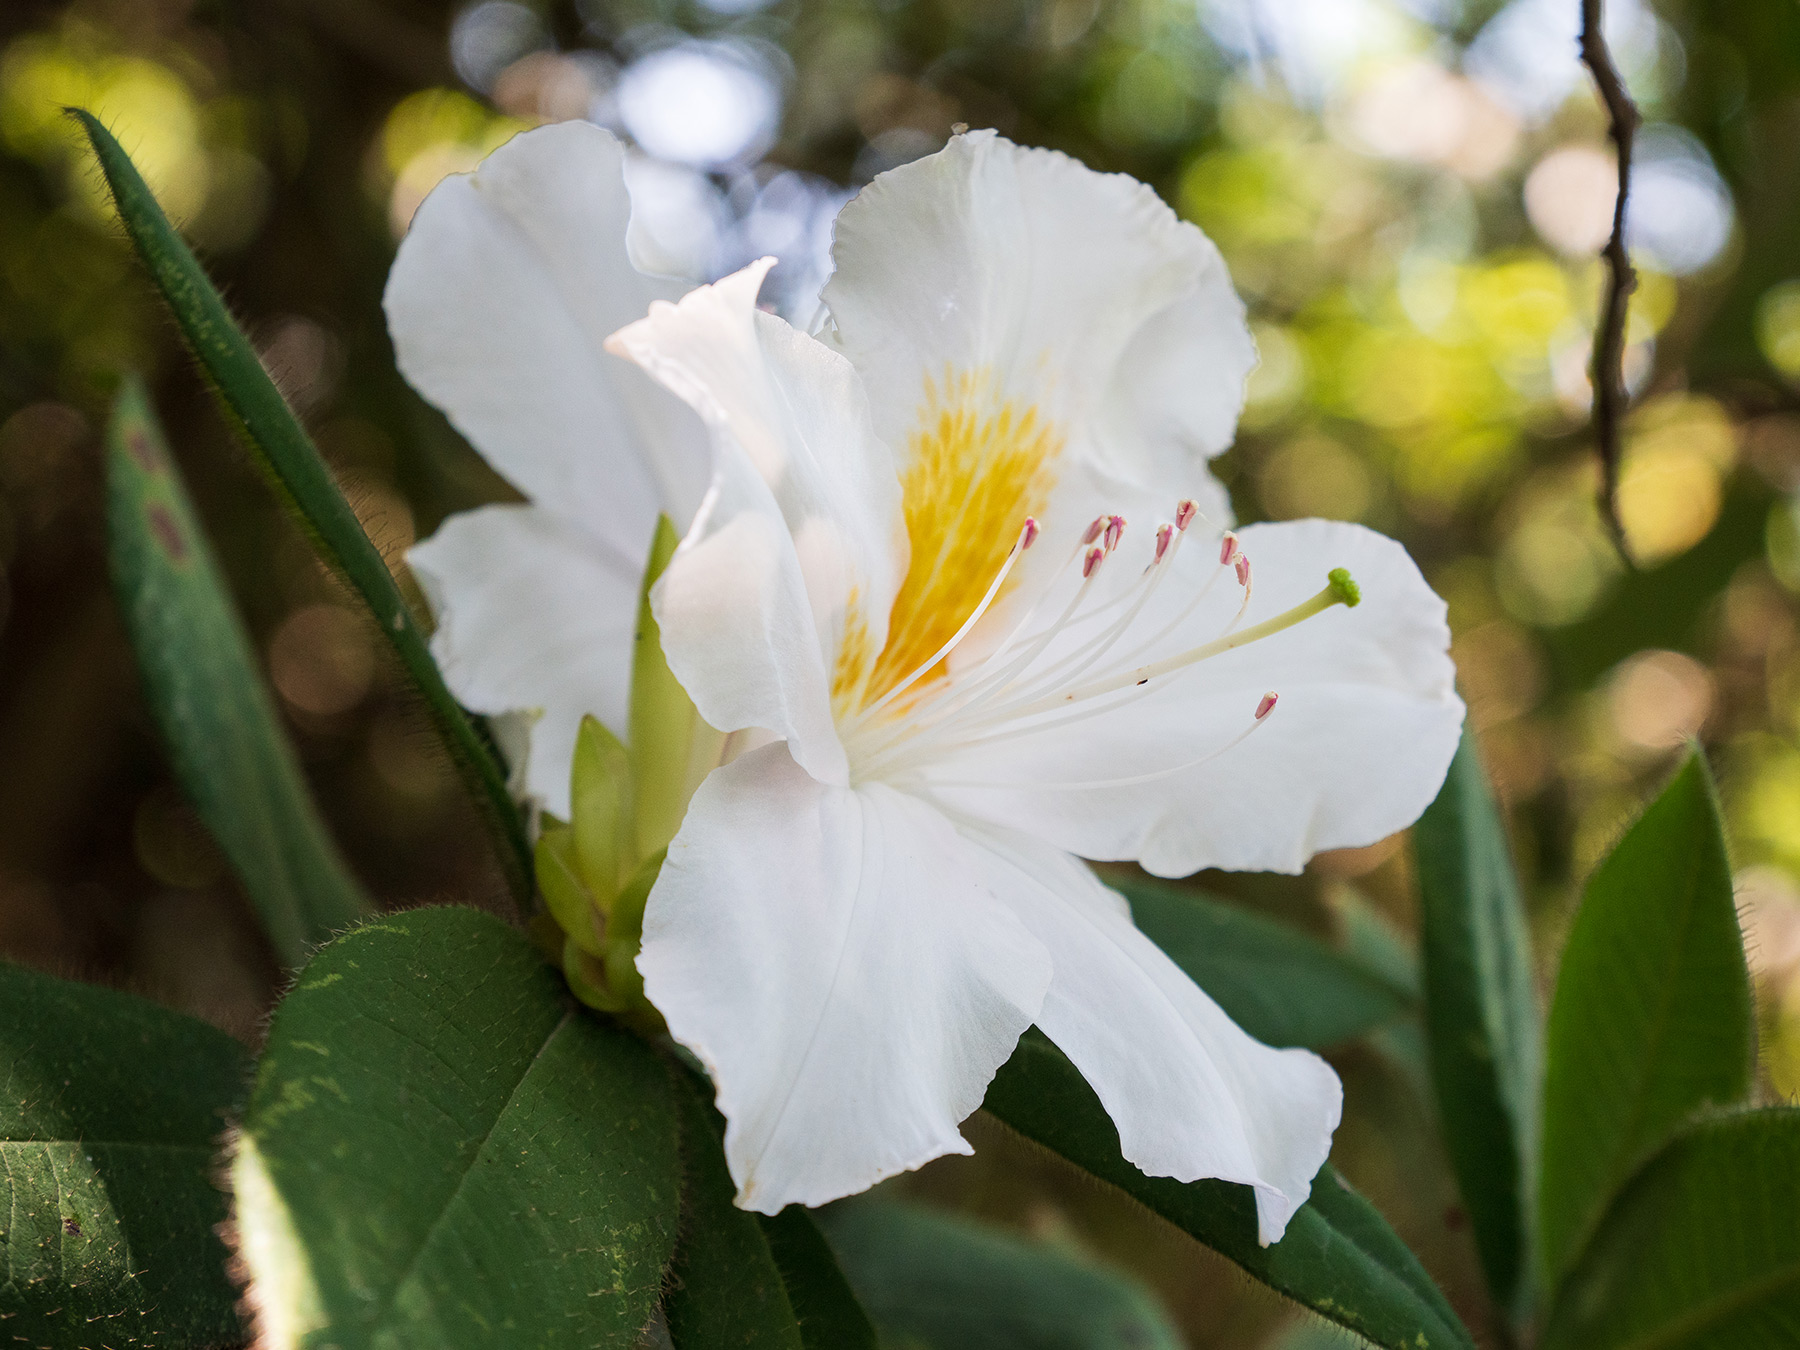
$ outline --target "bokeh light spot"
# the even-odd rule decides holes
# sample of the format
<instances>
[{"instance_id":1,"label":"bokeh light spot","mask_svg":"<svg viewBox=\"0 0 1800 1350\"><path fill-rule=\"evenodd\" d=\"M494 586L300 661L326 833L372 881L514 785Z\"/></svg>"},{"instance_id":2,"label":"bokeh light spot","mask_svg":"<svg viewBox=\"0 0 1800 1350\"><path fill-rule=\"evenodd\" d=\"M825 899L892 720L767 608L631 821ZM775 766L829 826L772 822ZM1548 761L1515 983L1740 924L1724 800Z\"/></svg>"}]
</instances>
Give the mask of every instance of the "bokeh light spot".
<instances>
[{"instance_id":1,"label":"bokeh light spot","mask_svg":"<svg viewBox=\"0 0 1800 1350\"><path fill-rule=\"evenodd\" d=\"M1678 652L1652 649L1635 654L1617 667L1608 682L1607 695L1610 724L1620 740L1635 750L1657 752L1671 749L1698 735L1712 712L1716 695L1715 681L1708 669L1692 657Z\"/></svg>"},{"instance_id":2,"label":"bokeh light spot","mask_svg":"<svg viewBox=\"0 0 1800 1350\"><path fill-rule=\"evenodd\" d=\"M343 607L325 602L305 606L291 613L275 631L268 648L269 677L285 701L299 712L317 718L332 718L355 708L370 693L376 669L372 639L364 619Z\"/></svg>"}]
</instances>

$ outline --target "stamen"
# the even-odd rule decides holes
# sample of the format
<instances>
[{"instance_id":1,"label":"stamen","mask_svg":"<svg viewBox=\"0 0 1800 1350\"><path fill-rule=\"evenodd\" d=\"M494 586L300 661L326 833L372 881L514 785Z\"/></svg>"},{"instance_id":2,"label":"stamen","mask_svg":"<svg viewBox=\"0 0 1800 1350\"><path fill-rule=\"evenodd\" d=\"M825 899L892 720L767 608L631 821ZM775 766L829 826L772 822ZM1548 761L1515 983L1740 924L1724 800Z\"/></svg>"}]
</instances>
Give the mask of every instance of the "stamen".
<instances>
[{"instance_id":1,"label":"stamen","mask_svg":"<svg viewBox=\"0 0 1800 1350\"><path fill-rule=\"evenodd\" d=\"M1024 523L1023 533L1019 543L1020 551L1028 550L1036 540L1040 532L1040 527L1035 517L1027 516Z\"/></svg>"},{"instance_id":2,"label":"stamen","mask_svg":"<svg viewBox=\"0 0 1800 1350\"><path fill-rule=\"evenodd\" d=\"M1274 709L1278 701L1278 695L1274 690L1266 693L1258 704L1254 717L1259 722L1268 716Z\"/></svg>"},{"instance_id":3,"label":"stamen","mask_svg":"<svg viewBox=\"0 0 1800 1350\"><path fill-rule=\"evenodd\" d=\"M1328 574L1328 585L1314 596L1282 614L1239 632L1232 633L1160 661L1096 681L1052 698L1045 699L1013 712L1014 716L1023 717L1150 681L1227 651L1262 639L1284 630L1339 604L1351 607L1361 602L1360 591L1346 569L1338 568Z\"/></svg>"},{"instance_id":4,"label":"stamen","mask_svg":"<svg viewBox=\"0 0 1800 1350\"><path fill-rule=\"evenodd\" d=\"M1105 530L1104 547L1108 553L1113 552L1118 546L1122 538L1126 523L1125 519L1118 515L1113 515L1108 520Z\"/></svg>"},{"instance_id":5,"label":"stamen","mask_svg":"<svg viewBox=\"0 0 1800 1350\"><path fill-rule=\"evenodd\" d=\"M1177 529L1185 532L1198 513L1198 505L1191 499L1182 499L1177 506L1175 517L1175 524Z\"/></svg>"},{"instance_id":6,"label":"stamen","mask_svg":"<svg viewBox=\"0 0 1800 1350\"><path fill-rule=\"evenodd\" d=\"M1101 515L1092 522L1082 537L1081 544L1086 545L1093 544L1100 536L1108 524L1109 516Z\"/></svg>"},{"instance_id":7,"label":"stamen","mask_svg":"<svg viewBox=\"0 0 1800 1350\"><path fill-rule=\"evenodd\" d=\"M1169 549L1174 536L1174 527L1168 524L1163 524L1156 530L1155 545L1151 566L1162 562Z\"/></svg>"},{"instance_id":8,"label":"stamen","mask_svg":"<svg viewBox=\"0 0 1800 1350\"><path fill-rule=\"evenodd\" d=\"M1234 532L1226 532L1221 539L1219 561L1221 565L1231 564L1239 552L1239 541Z\"/></svg>"},{"instance_id":9,"label":"stamen","mask_svg":"<svg viewBox=\"0 0 1800 1350\"><path fill-rule=\"evenodd\" d=\"M1092 547L1088 552L1084 560L1082 574L1084 579L1091 577L1105 557L1105 551L1100 547Z\"/></svg>"},{"instance_id":10,"label":"stamen","mask_svg":"<svg viewBox=\"0 0 1800 1350\"><path fill-rule=\"evenodd\" d=\"M1238 584L1246 589L1250 587L1251 569L1250 561L1246 553L1238 552L1235 556L1235 571Z\"/></svg>"}]
</instances>

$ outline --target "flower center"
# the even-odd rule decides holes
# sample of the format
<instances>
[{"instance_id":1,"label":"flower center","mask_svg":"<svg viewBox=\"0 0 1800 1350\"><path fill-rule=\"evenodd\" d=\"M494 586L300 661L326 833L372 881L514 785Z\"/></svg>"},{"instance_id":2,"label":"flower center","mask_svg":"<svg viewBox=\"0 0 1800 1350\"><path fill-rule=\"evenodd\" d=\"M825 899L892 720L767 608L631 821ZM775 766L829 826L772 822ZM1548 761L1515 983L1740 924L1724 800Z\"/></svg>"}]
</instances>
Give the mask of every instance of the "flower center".
<instances>
[{"instance_id":1,"label":"flower center","mask_svg":"<svg viewBox=\"0 0 1800 1350\"><path fill-rule=\"evenodd\" d=\"M1220 537L1218 563L1168 619L1156 625L1137 623L1166 579L1199 511L1187 500L1155 532L1148 562L1131 584L1104 598L1097 586L1125 536L1126 522L1117 514L1095 518L1079 538L1058 577L1000 641L970 669L944 680L944 662L1003 593L1015 562L1040 536L1033 517L1006 538L1009 546L977 599L958 610L959 623L879 696L840 717L840 728L857 780L903 778L955 747L974 747L1072 724L1110 712L1163 688L1172 679L1214 656L1273 636L1337 605L1359 605L1360 591L1345 569L1333 569L1318 594L1270 619L1242 628L1254 585L1250 560L1229 530ZM1242 593L1234 614L1210 640L1157 657L1226 576ZM1146 781L1195 767L1233 747L1270 717L1279 696L1272 691L1262 696L1239 735L1201 758L1117 783ZM1087 787L1115 785L1090 782L1060 786Z\"/></svg>"},{"instance_id":2,"label":"flower center","mask_svg":"<svg viewBox=\"0 0 1800 1350\"><path fill-rule=\"evenodd\" d=\"M1053 480L1052 466L1063 445L1056 428L1033 407L997 396L989 376L947 369L941 382L927 378L917 428L909 441L907 465L901 476L903 515L910 547L910 564L891 608L886 644L873 654L866 625L852 609L832 680L834 713L844 722L904 680L916 688L941 678L945 645L965 624L988 584L1008 558L1020 520L1043 506Z\"/></svg>"}]
</instances>

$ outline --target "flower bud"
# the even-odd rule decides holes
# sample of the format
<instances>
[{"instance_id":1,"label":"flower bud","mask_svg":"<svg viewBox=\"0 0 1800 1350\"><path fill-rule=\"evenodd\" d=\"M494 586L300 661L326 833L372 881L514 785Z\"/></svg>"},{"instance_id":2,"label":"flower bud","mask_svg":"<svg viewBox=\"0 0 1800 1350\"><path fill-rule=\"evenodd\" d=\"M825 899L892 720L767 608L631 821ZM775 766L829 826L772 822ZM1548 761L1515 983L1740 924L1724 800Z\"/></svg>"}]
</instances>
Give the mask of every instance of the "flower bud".
<instances>
[{"instance_id":1,"label":"flower bud","mask_svg":"<svg viewBox=\"0 0 1800 1350\"><path fill-rule=\"evenodd\" d=\"M605 921L595 897L582 880L577 862L573 831L566 825L554 825L543 829L535 848L535 869L539 889L551 914L567 939L589 955L600 956L604 953Z\"/></svg>"},{"instance_id":2,"label":"flower bud","mask_svg":"<svg viewBox=\"0 0 1800 1350\"><path fill-rule=\"evenodd\" d=\"M614 895L629 876L636 863L632 771L626 748L592 715L583 718L576 741L571 772L571 818L569 824L577 873L602 910L609 910Z\"/></svg>"},{"instance_id":3,"label":"flower bud","mask_svg":"<svg viewBox=\"0 0 1800 1350\"><path fill-rule=\"evenodd\" d=\"M718 760L724 737L701 719L687 693L670 671L660 643L660 631L650 603L650 591L667 566L680 539L667 516L660 516L643 579L635 639L629 712L630 763L636 788L635 845L637 857L647 857L668 844L678 830L693 791Z\"/></svg>"}]
</instances>

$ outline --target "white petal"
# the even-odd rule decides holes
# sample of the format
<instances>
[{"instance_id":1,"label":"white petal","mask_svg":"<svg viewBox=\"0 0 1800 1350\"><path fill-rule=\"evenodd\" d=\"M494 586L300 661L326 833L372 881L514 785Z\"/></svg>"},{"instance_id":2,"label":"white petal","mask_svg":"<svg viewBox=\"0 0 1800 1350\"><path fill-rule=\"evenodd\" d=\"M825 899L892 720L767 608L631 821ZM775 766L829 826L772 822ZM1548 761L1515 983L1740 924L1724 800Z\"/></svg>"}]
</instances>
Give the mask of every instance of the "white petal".
<instances>
[{"instance_id":1,"label":"white petal","mask_svg":"<svg viewBox=\"0 0 1800 1350\"><path fill-rule=\"evenodd\" d=\"M396 256L384 300L400 369L412 386L439 407L494 467L534 502L604 532L641 565L658 511L666 510L684 528L698 502L707 471L704 431L691 412L636 370L601 350L606 335L643 314L653 299L680 296L687 283L646 276L632 267L625 244L631 208L622 176L622 150L610 132L572 121L522 133L490 155L474 173L446 178L422 204Z\"/></svg>"},{"instance_id":2,"label":"white petal","mask_svg":"<svg viewBox=\"0 0 1800 1350\"><path fill-rule=\"evenodd\" d=\"M1326 1158L1341 1112L1342 1088L1330 1066L1307 1050L1275 1050L1254 1040L1134 925L1116 896L1070 855L1024 836L976 830L970 836L986 846L982 880L1050 950L1055 972L1037 1021L1094 1088L1119 1130L1123 1156L1149 1175L1188 1181L1213 1178L1254 1186L1262 1245L1279 1240L1291 1216L1308 1197L1312 1179Z\"/></svg>"},{"instance_id":3,"label":"white petal","mask_svg":"<svg viewBox=\"0 0 1800 1350\"><path fill-rule=\"evenodd\" d=\"M430 646L450 689L465 706L482 713L542 712L530 725L525 788L549 810L566 818L569 810L569 773L581 717L592 713L618 735L624 736L641 559L629 560L577 526L536 507L497 504L450 517L431 537L409 549L408 560L429 599L438 624Z\"/></svg>"},{"instance_id":4,"label":"white petal","mask_svg":"<svg viewBox=\"0 0 1800 1350\"><path fill-rule=\"evenodd\" d=\"M888 452L873 436L860 383L845 358L755 307L757 291L773 260L765 260L673 304L662 304L609 340L610 348L636 361L698 411L713 435L714 477L701 510L652 597L668 661L708 722L723 731L761 726L788 738L797 761L819 777L842 783L848 774L832 718L831 684L846 632L877 652L885 638L887 614L907 558L899 488Z\"/></svg>"},{"instance_id":5,"label":"white petal","mask_svg":"<svg viewBox=\"0 0 1800 1350\"><path fill-rule=\"evenodd\" d=\"M1044 949L969 873L967 847L944 818L926 805L879 785L857 790L817 783L797 766L782 745L769 745L714 772L698 790L648 903L639 968L673 1035L707 1065L727 1124L725 1147L741 1206L773 1215L788 1203L823 1204L946 1153L969 1153L957 1124L979 1106L988 1083L1037 1012L1051 973Z\"/></svg>"},{"instance_id":6,"label":"white petal","mask_svg":"<svg viewBox=\"0 0 1800 1350\"><path fill-rule=\"evenodd\" d=\"M1245 626L1275 616L1323 588L1329 569L1346 566L1360 585L1363 601L1354 610L1338 606L1283 632L1200 663L1166 679L1112 713L950 754L929 772L942 797L958 811L1014 827L1092 859L1135 859L1158 875L1185 876L1203 867L1296 872L1319 850L1370 844L1412 823L1438 792L1458 740L1464 709L1455 692L1445 608L1400 545L1357 525L1313 520L1247 527L1239 536L1253 567L1253 601ZM1194 645L1218 635L1236 610L1241 594L1227 577L1162 652ZM1153 630L1215 564L1209 545L1198 540L1181 558L1190 565L1161 589L1140 624ZM1253 722L1258 702L1271 690L1280 700L1263 724Z\"/></svg>"},{"instance_id":7,"label":"white petal","mask_svg":"<svg viewBox=\"0 0 1800 1350\"><path fill-rule=\"evenodd\" d=\"M1126 176L1098 174L1058 152L1022 148L988 131L955 136L942 151L883 174L842 210L835 229L835 272L824 292L838 342L868 383L878 433L898 450L917 429L925 385L955 371L992 380L1001 395L1035 407L1062 427L1068 456L1124 483L1153 486L1173 499L1182 495L1215 495L1204 460L1229 445L1255 355L1243 311L1218 251L1195 226L1181 222L1150 188Z\"/></svg>"}]
</instances>

